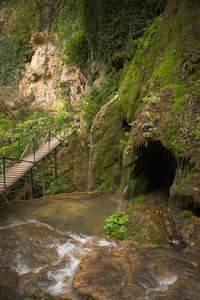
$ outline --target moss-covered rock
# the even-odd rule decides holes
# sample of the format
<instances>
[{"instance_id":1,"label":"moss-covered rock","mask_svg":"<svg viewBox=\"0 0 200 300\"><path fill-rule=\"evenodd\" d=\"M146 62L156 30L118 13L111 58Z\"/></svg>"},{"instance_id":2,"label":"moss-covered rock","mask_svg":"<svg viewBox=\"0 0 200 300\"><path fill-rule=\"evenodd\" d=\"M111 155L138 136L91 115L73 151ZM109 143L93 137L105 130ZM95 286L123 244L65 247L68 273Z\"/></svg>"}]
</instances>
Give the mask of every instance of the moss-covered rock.
<instances>
[{"instance_id":1,"label":"moss-covered rock","mask_svg":"<svg viewBox=\"0 0 200 300\"><path fill-rule=\"evenodd\" d=\"M107 104L100 110L95 119L92 130L92 137L93 143L95 147L92 164L93 168L93 174L95 174L96 181L99 185L103 184L117 173L117 174L121 171L122 159L122 155L124 147L126 143L126 137L125 133L128 129L123 125L126 123L126 119L123 113L120 109L116 98Z\"/></svg>"},{"instance_id":2,"label":"moss-covered rock","mask_svg":"<svg viewBox=\"0 0 200 300\"><path fill-rule=\"evenodd\" d=\"M96 174L97 182L107 169L119 171L128 167L132 169L129 182L130 198L137 193L145 190L144 186L149 178L144 178L142 173L134 168L140 165L135 163L135 158L138 154L137 150L140 145L147 145L151 141L160 141L163 147L175 154L178 166L182 158L186 158L187 165L194 166L195 174L200 171L199 138L198 132L200 108L200 39L199 4L197 0L192 1L186 0L176 1L170 0L164 14L159 16L145 32L125 78L120 87L117 98L102 108L95 120L92 131L94 142L96 146L93 159L93 169ZM187 191L194 202L198 203L200 181L197 175L190 183L191 189ZM122 175L120 194L124 189L127 175L124 171ZM131 122L130 136L124 140L124 133ZM172 194L179 198L180 192L176 188L176 192ZM119 147L122 139L124 142L123 147ZM181 195L183 199L183 189Z\"/></svg>"}]
</instances>

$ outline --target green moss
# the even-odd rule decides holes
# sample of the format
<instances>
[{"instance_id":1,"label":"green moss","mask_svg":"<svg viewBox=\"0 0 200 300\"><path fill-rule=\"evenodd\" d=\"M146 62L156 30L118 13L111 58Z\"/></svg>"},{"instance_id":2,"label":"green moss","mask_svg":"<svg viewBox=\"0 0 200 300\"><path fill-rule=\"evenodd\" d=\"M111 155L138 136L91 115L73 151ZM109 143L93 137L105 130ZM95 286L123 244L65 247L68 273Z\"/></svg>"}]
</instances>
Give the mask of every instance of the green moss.
<instances>
[{"instance_id":1,"label":"green moss","mask_svg":"<svg viewBox=\"0 0 200 300\"><path fill-rule=\"evenodd\" d=\"M94 123L92 132L93 138L93 142L95 145L95 149L92 162L93 169L93 173L100 178L105 172L107 168L112 168L115 164L121 160L120 156L122 155L122 148L118 145L120 145L120 140L124 140L125 138L123 126L123 119L124 121L123 112L119 108L118 103L111 102L99 112L95 119L95 123ZM95 130L96 126L99 126L100 123L101 130Z\"/></svg>"},{"instance_id":2,"label":"green moss","mask_svg":"<svg viewBox=\"0 0 200 300\"><path fill-rule=\"evenodd\" d=\"M151 244L151 246L159 246L164 245L164 241L162 237L161 238L162 233L157 232L154 228L153 225L147 225L149 224L145 221L147 220L142 220L139 216L130 226L136 233L133 239L131 240L136 242L140 245Z\"/></svg>"},{"instance_id":3,"label":"green moss","mask_svg":"<svg viewBox=\"0 0 200 300\"><path fill-rule=\"evenodd\" d=\"M135 206L136 205L140 203L144 200L144 196L145 195L141 194L139 195L132 200L131 199L131 204Z\"/></svg>"},{"instance_id":4,"label":"green moss","mask_svg":"<svg viewBox=\"0 0 200 300\"><path fill-rule=\"evenodd\" d=\"M174 91L173 99L174 103L173 105L173 109L183 110L184 108L184 97L188 90L184 86L180 85L173 85L172 87Z\"/></svg>"},{"instance_id":5,"label":"green moss","mask_svg":"<svg viewBox=\"0 0 200 300\"><path fill-rule=\"evenodd\" d=\"M171 187L170 190L170 197L172 206L176 206L183 210L187 208L195 198L195 191L192 184L193 180L193 175L195 172L195 167L190 165L189 163L184 167L183 171L179 169L178 175L175 178L174 183ZM178 203L177 199L179 199Z\"/></svg>"},{"instance_id":6,"label":"green moss","mask_svg":"<svg viewBox=\"0 0 200 300\"><path fill-rule=\"evenodd\" d=\"M136 242L140 245L144 245L146 242L143 232L144 228L146 227L146 223L142 220L140 216L138 217L137 217L135 221L131 224L131 228L137 232L133 239L131 240Z\"/></svg>"},{"instance_id":7,"label":"green moss","mask_svg":"<svg viewBox=\"0 0 200 300\"><path fill-rule=\"evenodd\" d=\"M101 178L103 184L100 186L100 190L102 190L104 192L108 192L112 191L113 187L117 185L118 187L119 185L119 184L121 177L121 173L119 170L117 173L112 176L108 175L108 172L104 174Z\"/></svg>"},{"instance_id":8,"label":"green moss","mask_svg":"<svg viewBox=\"0 0 200 300\"><path fill-rule=\"evenodd\" d=\"M124 200L130 200L128 199L123 199L124 197L124 196L129 198L129 190L128 191L128 195L123 195L124 192L126 187L129 186L130 182L129 184L130 171L131 172L129 168L124 168L122 173L121 178L120 185L116 195L117 195L117 197ZM129 187L127 188L129 189Z\"/></svg>"},{"instance_id":9,"label":"green moss","mask_svg":"<svg viewBox=\"0 0 200 300\"><path fill-rule=\"evenodd\" d=\"M194 116L198 111L197 102L199 93L199 82L194 81L198 79L198 71L200 52L200 46L198 40L198 31L199 25L195 23L196 12L191 4L187 1L174 2L172 6L169 5L163 16L156 19L148 29L146 30L127 73L121 85L115 105L111 105L108 114L104 120L103 133L96 147L97 151L94 156L95 166L95 170L102 175L106 168L112 168L117 164L122 162L122 153L125 145L127 150L123 154L123 167L130 166L129 194L131 199L141 193L145 193L148 185L148 180L139 165L135 169L134 154L135 148L137 144L148 142L148 138L155 140L159 140L167 147L173 150L177 155L188 156L188 144L192 148L194 137L190 131L189 124L192 119L196 120L198 116ZM123 134L124 118L128 123L133 122L132 128L126 144L120 143L120 140L124 140ZM127 182L127 174L123 171L121 185L117 196L122 195ZM149 137L149 129L145 131L144 125L149 123L150 121L156 129ZM190 110L191 120L188 120L188 107L187 99L190 99L190 104L194 105ZM195 135L200 135L197 130ZM190 125L194 128L194 124ZM189 16L188 11L191 12ZM109 153L111 151L113 155Z\"/></svg>"},{"instance_id":10,"label":"green moss","mask_svg":"<svg viewBox=\"0 0 200 300\"><path fill-rule=\"evenodd\" d=\"M159 79L164 78L168 79L166 81L166 84L170 83L172 79L172 69L174 65L174 60L173 56L172 51L167 51L164 56L162 62L162 63L159 68L157 72L157 78Z\"/></svg>"},{"instance_id":11,"label":"green moss","mask_svg":"<svg viewBox=\"0 0 200 300\"><path fill-rule=\"evenodd\" d=\"M192 212L188 210L186 210L182 211L179 215L179 218L183 219L193 217L194 216Z\"/></svg>"},{"instance_id":12,"label":"green moss","mask_svg":"<svg viewBox=\"0 0 200 300\"><path fill-rule=\"evenodd\" d=\"M148 179L143 173L139 173L137 177L130 180L130 197L132 198L138 195L143 194L146 192L146 189L148 185Z\"/></svg>"},{"instance_id":13,"label":"green moss","mask_svg":"<svg viewBox=\"0 0 200 300\"><path fill-rule=\"evenodd\" d=\"M156 237L152 237L150 240L151 245L154 246L163 246L164 245L164 241L161 239Z\"/></svg>"},{"instance_id":14,"label":"green moss","mask_svg":"<svg viewBox=\"0 0 200 300\"><path fill-rule=\"evenodd\" d=\"M154 228L153 224L149 224L146 219L144 219L140 216L138 216L132 224L130 224L131 229L136 232L136 233L133 239L132 240L136 242L140 245L151 244L151 246L161 246L165 244L165 234L163 234L162 230L160 231L159 229L159 231Z\"/></svg>"}]
</instances>

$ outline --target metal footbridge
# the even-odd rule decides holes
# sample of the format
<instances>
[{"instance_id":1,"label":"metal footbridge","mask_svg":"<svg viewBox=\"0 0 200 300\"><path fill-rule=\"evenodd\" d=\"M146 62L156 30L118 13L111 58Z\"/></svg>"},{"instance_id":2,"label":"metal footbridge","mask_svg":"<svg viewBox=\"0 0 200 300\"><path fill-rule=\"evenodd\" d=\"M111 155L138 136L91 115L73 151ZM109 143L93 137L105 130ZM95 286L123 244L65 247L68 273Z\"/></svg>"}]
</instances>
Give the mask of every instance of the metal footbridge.
<instances>
[{"instance_id":1,"label":"metal footbridge","mask_svg":"<svg viewBox=\"0 0 200 300\"><path fill-rule=\"evenodd\" d=\"M29 171L30 171L31 198L33 198L33 181L32 170L34 166L43 160L43 195L45 195L45 157L54 150L55 184L57 181L57 172L56 153L56 149L63 141L66 133L62 131L57 129L52 130L48 129L48 130L41 134L39 132L35 131L26 135L21 136L11 142L4 145L0 147L0 153L7 153L0 157L0 196L2 195L9 189Z\"/></svg>"}]
</instances>

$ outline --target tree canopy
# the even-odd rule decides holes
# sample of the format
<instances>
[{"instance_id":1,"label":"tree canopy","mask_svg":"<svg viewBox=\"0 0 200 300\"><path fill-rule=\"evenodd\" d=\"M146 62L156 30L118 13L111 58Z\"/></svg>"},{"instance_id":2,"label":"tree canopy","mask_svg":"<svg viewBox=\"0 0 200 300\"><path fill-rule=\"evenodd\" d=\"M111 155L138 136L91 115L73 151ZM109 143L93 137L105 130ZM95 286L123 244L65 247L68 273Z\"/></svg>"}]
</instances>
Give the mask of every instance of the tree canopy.
<instances>
[{"instance_id":1,"label":"tree canopy","mask_svg":"<svg viewBox=\"0 0 200 300\"><path fill-rule=\"evenodd\" d=\"M74 63L84 67L88 59L99 59L111 64L119 70L127 59L132 59L137 48L138 38L142 35L143 31L163 10L166 4L167 0L145 0L141 2L140 0L77 0L25 0L2 1L0 5L1 17L0 46L0 84L7 85L18 75L24 64L30 58L32 51L32 46L31 41L38 33L42 32L47 38L56 33L58 40L64 48L63 54L65 55L67 63Z\"/></svg>"}]
</instances>

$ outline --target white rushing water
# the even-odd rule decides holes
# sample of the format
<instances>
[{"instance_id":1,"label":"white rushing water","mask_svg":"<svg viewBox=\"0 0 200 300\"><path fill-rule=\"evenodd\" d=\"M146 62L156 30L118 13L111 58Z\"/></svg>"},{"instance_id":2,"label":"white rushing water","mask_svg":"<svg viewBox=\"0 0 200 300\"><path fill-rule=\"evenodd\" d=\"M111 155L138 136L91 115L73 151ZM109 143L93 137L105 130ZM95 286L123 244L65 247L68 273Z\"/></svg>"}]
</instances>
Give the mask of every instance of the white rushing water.
<instances>
[{"instance_id":1,"label":"white rushing water","mask_svg":"<svg viewBox=\"0 0 200 300\"><path fill-rule=\"evenodd\" d=\"M107 245L116 245L115 243L106 241L106 239L101 239L92 241L91 246L86 244L95 237L85 236L79 236L76 234L69 234L76 242L76 244L70 241L62 245L57 245L57 250L59 257L59 263L67 256L67 261L64 266L58 269L51 271L47 273L49 280L55 282L54 284L50 285L47 289L48 292L54 295L60 294L68 292L71 288L71 283L74 275L77 270L77 268L83 257L95 248L99 247L103 247ZM69 278L66 283L66 277L70 277ZM86 245L86 247L83 246Z\"/></svg>"},{"instance_id":2,"label":"white rushing water","mask_svg":"<svg viewBox=\"0 0 200 300\"><path fill-rule=\"evenodd\" d=\"M8 255L10 259L9 266L21 276L33 276L30 274L35 274L34 283L38 288L55 295L68 293L71 289L73 276L76 271L79 264L85 255L94 249L99 247L103 247L110 244L115 245L115 243L107 241L105 238L97 238L93 236L82 235L74 234L69 232L64 234L59 233L46 224L42 224L33 219L26 223L13 220L11 225L4 228L6 230L13 230L17 232L17 235L13 236L15 243L12 243L12 248ZM50 232L54 235L52 240L49 241L49 236ZM17 238L21 236L23 236L23 241ZM38 230L40 232L35 235L34 232ZM42 282L40 279L41 273L43 277ZM30 226L29 232L26 230ZM20 245L25 242L25 245Z\"/></svg>"},{"instance_id":3,"label":"white rushing water","mask_svg":"<svg viewBox=\"0 0 200 300\"><path fill-rule=\"evenodd\" d=\"M170 275L172 276L165 277L158 279L157 280L158 286L154 288L150 288L146 290L146 299L150 300L159 295L160 297L163 296L167 296L168 291L169 287L175 283L178 279L178 276L175 274Z\"/></svg>"}]
</instances>

